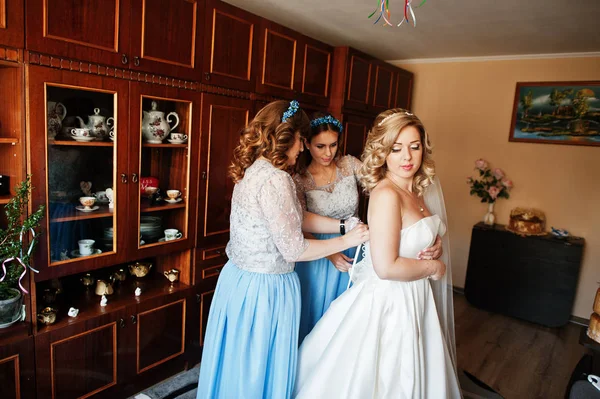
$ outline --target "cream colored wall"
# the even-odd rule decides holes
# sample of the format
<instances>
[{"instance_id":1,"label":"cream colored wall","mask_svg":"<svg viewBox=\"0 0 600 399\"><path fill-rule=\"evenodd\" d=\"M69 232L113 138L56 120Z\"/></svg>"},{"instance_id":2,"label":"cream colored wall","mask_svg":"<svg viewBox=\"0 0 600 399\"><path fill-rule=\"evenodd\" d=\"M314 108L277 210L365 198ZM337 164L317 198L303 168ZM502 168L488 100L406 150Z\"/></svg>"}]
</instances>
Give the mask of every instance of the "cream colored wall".
<instances>
[{"instance_id":1,"label":"cream colored wall","mask_svg":"<svg viewBox=\"0 0 600 399\"><path fill-rule=\"evenodd\" d=\"M600 273L600 147L520 143L512 143L508 141L516 82L600 80L600 57L589 58L551 59L397 65L415 73L413 111L422 119L435 147L434 152L438 172L444 188L450 227L454 286L464 287L472 225L483 219L487 206L469 195L466 177L474 174L474 160L484 158L494 167L501 167L515 183L510 199L501 199L496 204L496 222L506 224L511 209L518 206L535 207L545 211L548 227L565 228L575 235L584 237L587 241L572 315L589 319Z\"/></svg>"}]
</instances>

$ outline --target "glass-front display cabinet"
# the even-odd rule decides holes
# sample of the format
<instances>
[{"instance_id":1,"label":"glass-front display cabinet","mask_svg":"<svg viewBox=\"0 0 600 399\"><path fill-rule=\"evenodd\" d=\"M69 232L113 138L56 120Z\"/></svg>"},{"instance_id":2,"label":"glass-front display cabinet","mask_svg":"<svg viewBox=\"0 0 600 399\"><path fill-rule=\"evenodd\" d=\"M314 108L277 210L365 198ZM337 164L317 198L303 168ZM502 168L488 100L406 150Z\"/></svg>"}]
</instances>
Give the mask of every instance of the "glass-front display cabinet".
<instances>
[{"instance_id":1,"label":"glass-front display cabinet","mask_svg":"<svg viewBox=\"0 0 600 399\"><path fill-rule=\"evenodd\" d=\"M200 93L179 89L160 87L139 83L131 83L131 131L130 170L132 174L132 184L130 188L130 214L137 234L130 236L129 246L141 257L193 247L197 207L197 167L200 139Z\"/></svg>"},{"instance_id":2,"label":"glass-front display cabinet","mask_svg":"<svg viewBox=\"0 0 600 399\"><path fill-rule=\"evenodd\" d=\"M31 172L34 187L33 206L44 205L46 209L35 264L41 272L35 277L38 281L90 270L151 256L161 255L192 247L195 228L197 178L195 172L199 148L199 114L198 93L104 77L28 65L29 84L28 91Z\"/></svg>"},{"instance_id":3,"label":"glass-front display cabinet","mask_svg":"<svg viewBox=\"0 0 600 399\"><path fill-rule=\"evenodd\" d=\"M33 206L45 205L46 215L42 222L42 232L35 262L40 271L36 279L45 279L105 266L126 260L127 249L125 244L127 211L126 194L128 141L127 137L128 123L128 83L124 81L33 66L28 66L29 130L31 138L29 155L33 186Z\"/></svg>"}]
</instances>

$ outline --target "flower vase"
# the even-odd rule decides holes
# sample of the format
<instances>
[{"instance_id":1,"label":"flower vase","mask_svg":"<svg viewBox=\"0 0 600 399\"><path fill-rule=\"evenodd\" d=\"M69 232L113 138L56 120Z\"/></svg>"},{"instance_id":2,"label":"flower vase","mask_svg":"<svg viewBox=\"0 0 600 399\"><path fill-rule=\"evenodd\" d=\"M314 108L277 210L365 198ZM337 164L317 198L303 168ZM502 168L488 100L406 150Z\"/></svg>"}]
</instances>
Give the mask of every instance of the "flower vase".
<instances>
[{"instance_id":1,"label":"flower vase","mask_svg":"<svg viewBox=\"0 0 600 399\"><path fill-rule=\"evenodd\" d=\"M486 225L490 225L490 226L494 225L495 221L495 216L493 212L494 210L494 202L492 202L488 204L488 211L484 217L483 221Z\"/></svg>"}]
</instances>

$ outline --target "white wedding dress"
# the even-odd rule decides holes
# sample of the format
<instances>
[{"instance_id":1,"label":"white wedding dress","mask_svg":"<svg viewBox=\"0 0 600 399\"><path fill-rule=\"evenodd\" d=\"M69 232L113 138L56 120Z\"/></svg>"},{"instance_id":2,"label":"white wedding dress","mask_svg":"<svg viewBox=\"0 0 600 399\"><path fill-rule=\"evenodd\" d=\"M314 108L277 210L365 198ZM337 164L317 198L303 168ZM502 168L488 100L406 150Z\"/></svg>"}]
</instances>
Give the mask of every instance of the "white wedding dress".
<instances>
[{"instance_id":1,"label":"white wedding dress","mask_svg":"<svg viewBox=\"0 0 600 399\"><path fill-rule=\"evenodd\" d=\"M298 369L294 397L300 399L326 398L331 399L406 398L423 399L462 398L456 372L440 323L429 279L406 282L381 280L373 269L368 242L363 247L364 258L354 266L352 274L353 286L333 302L331 306L300 347ZM437 235L445 235L446 227L436 214L422 219L401 231L400 256L415 259L419 251L433 245Z\"/></svg>"}]
</instances>

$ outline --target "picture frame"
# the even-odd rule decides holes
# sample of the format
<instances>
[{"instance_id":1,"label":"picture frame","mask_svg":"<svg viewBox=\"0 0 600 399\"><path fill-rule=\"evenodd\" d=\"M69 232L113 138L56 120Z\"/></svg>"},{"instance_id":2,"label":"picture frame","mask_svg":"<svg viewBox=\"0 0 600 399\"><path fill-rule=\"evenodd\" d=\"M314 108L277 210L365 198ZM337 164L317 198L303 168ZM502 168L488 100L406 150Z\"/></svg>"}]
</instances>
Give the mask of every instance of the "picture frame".
<instances>
[{"instance_id":1,"label":"picture frame","mask_svg":"<svg viewBox=\"0 0 600 399\"><path fill-rule=\"evenodd\" d=\"M573 81L569 82L517 82L512 111L512 117L509 136L509 142L516 142L596 146L600 146L600 81Z\"/></svg>"}]
</instances>

